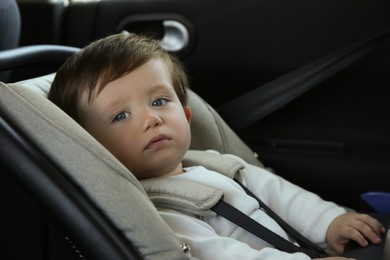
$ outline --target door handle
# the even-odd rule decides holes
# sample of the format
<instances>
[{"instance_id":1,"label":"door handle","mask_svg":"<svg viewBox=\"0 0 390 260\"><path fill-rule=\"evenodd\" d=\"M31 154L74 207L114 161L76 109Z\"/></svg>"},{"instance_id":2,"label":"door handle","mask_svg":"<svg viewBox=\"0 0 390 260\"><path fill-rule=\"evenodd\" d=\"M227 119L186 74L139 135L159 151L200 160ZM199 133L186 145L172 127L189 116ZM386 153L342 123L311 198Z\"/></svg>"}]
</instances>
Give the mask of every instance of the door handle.
<instances>
[{"instance_id":1,"label":"door handle","mask_svg":"<svg viewBox=\"0 0 390 260\"><path fill-rule=\"evenodd\" d=\"M125 18L118 24L117 31L120 32L132 32L145 35L148 35L160 42L160 46L165 50L169 52L180 53L182 54L189 51L190 46L193 39L191 39L194 34L192 25L188 20L181 16L169 14L151 14L147 15L132 15Z\"/></svg>"},{"instance_id":2,"label":"door handle","mask_svg":"<svg viewBox=\"0 0 390 260\"><path fill-rule=\"evenodd\" d=\"M190 39L189 38L189 32L185 25L177 21L173 20L164 20L163 23L164 33L163 37L160 41L160 43L161 47L167 51L172 52L178 52L184 50L189 44Z\"/></svg>"}]
</instances>

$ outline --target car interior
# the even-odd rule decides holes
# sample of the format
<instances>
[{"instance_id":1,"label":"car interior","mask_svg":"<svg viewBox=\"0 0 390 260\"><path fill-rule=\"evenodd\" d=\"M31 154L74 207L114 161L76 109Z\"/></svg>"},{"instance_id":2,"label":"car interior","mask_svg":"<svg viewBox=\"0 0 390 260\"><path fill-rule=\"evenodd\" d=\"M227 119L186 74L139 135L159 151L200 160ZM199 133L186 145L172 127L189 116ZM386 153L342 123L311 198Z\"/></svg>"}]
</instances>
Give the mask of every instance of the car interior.
<instances>
[{"instance_id":1,"label":"car interior","mask_svg":"<svg viewBox=\"0 0 390 260\"><path fill-rule=\"evenodd\" d=\"M140 184L129 171L77 124L46 98L54 73L67 57L95 39L125 31L147 34L161 40L162 46L183 60L191 79L190 104L193 111L191 150L213 149L223 153L235 154L249 162L269 169L279 175L327 199L354 210L390 214L390 166L389 105L388 100L390 79L387 70L389 62L390 2L381 0L313 1L306 0L292 1L176 1L132 1L106 0L85 2L5 0L0 5L2 17L0 48L0 119L0 143L1 199L3 206L0 229L2 233L0 259L190 259L181 243L162 220ZM383 259L390 256L390 248L385 248Z\"/></svg>"}]
</instances>

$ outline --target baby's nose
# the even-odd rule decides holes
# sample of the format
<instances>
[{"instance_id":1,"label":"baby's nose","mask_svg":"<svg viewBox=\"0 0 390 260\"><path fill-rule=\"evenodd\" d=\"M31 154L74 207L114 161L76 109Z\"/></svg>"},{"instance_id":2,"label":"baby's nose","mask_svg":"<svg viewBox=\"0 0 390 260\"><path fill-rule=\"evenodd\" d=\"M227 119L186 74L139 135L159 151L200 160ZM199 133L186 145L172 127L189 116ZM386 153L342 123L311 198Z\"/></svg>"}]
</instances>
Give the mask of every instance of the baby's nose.
<instances>
[{"instance_id":1,"label":"baby's nose","mask_svg":"<svg viewBox=\"0 0 390 260\"><path fill-rule=\"evenodd\" d=\"M160 116L154 113L148 113L145 119L144 123L144 127L145 131L151 128L161 126L163 122Z\"/></svg>"}]
</instances>

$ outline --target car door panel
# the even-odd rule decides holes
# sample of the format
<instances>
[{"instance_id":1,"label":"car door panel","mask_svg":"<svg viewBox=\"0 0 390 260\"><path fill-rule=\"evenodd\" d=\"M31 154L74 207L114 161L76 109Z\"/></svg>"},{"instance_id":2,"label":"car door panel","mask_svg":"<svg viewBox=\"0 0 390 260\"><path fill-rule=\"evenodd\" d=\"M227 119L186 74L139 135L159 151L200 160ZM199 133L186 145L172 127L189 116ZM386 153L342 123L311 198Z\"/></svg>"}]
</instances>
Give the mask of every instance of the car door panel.
<instances>
[{"instance_id":1,"label":"car door panel","mask_svg":"<svg viewBox=\"0 0 390 260\"><path fill-rule=\"evenodd\" d=\"M390 79L387 75L389 41L385 41L374 51L364 58L330 79L324 82L290 104L245 131L245 139L258 153L267 165L274 166L277 173L282 175L300 185L316 192L325 197L358 208L358 194L371 190L378 190L389 191L390 149L390 123L389 119L390 109L387 100L390 93L387 86Z\"/></svg>"}]
</instances>

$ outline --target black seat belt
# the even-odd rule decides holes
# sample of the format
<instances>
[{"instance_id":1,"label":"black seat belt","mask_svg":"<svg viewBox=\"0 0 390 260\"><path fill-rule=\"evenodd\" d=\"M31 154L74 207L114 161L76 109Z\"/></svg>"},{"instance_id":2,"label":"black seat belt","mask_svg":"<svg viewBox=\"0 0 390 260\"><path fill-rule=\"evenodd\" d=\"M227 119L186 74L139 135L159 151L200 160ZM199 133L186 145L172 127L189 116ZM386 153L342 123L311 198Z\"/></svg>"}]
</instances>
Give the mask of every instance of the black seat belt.
<instances>
[{"instance_id":1,"label":"black seat belt","mask_svg":"<svg viewBox=\"0 0 390 260\"><path fill-rule=\"evenodd\" d=\"M320 83L343 69L365 55L367 53L382 40L390 35L390 31L386 31L368 39L358 42L299 68L283 76L264 85L258 87L230 101L216 109L229 126L236 130L243 129L262 119L273 112L287 104Z\"/></svg>"},{"instance_id":2,"label":"black seat belt","mask_svg":"<svg viewBox=\"0 0 390 260\"><path fill-rule=\"evenodd\" d=\"M215 206L210 209L232 222L256 236L271 244L280 250L290 253L302 252L313 258L315 258L327 256L326 252L321 248L303 236L281 218L248 189L243 185L237 181L247 194L257 200L261 208L283 228L289 235L295 239L300 246L298 246L285 239L266 228L262 225L224 201L220 200Z\"/></svg>"}]
</instances>

